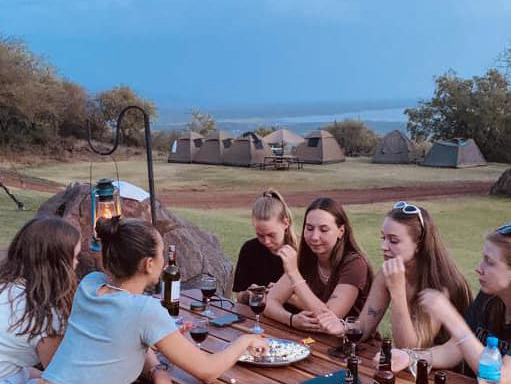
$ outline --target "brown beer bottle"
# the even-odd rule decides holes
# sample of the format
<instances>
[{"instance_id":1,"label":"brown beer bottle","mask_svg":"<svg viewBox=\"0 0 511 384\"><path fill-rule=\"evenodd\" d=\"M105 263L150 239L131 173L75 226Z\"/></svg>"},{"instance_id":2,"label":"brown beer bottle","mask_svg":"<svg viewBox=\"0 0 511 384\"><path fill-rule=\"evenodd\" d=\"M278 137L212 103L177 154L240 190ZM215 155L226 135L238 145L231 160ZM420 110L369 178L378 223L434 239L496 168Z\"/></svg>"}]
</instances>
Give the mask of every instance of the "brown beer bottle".
<instances>
[{"instance_id":1,"label":"brown beer bottle","mask_svg":"<svg viewBox=\"0 0 511 384\"><path fill-rule=\"evenodd\" d=\"M428 384L428 365L427 361L423 359L419 359L417 362L417 369L416 384Z\"/></svg>"},{"instance_id":2,"label":"brown beer bottle","mask_svg":"<svg viewBox=\"0 0 511 384\"><path fill-rule=\"evenodd\" d=\"M163 292L164 296L163 301L163 306L166 307L171 316L178 316L179 312L180 283L180 273L176 261L175 245L169 245L168 254L168 259L169 261L167 266L163 272Z\"/></svg>"},{"instance_id":3,"label":"brown beer bottle","mask_svg":"<svg viewBox=\"0 0 511 384\"><path fill-rule=\"evenodd\" d=\"M351 375L353 378L353 383L356 384L358 383L358 359L354 357L349 357L347 361L347 369L351 374Z\"/></svg>"},{"instance_id":4,"label":"brown beer bottle","mask_svg":"<svg viewBox=\"0 0 511 384\"><path fill-rule=\"evenodd\" d=\"M395 376L391 369L391 365L392 353L391 355L392 342L390 338L385 338L382 343L380 354L380 358L379 362L378 369L373 377L378 383L383 384L395 384Z\"/></svg>"},{"instance_id":5,"label":"brown beer bottle","mask_svg":"<svg viewBox=\"0 0 511 384\"><path fill-rule=\"evenodd\" d=\"M437 371L435 374L434 379L435 384L446 384L447 378L447 376L445 372L441 371Z\"/></svg>"}]
</instances>

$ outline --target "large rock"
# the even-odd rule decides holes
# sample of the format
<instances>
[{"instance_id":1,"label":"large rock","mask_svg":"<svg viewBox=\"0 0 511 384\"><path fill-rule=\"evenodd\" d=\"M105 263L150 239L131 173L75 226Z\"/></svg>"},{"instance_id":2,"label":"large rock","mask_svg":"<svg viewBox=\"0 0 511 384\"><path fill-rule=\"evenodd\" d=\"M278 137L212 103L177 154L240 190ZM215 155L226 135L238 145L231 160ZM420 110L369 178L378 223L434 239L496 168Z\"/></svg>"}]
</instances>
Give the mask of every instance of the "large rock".
<instances>
[{"instance_id":1,"label":"large rock","mask_svg":"<svg viewBox=\"0 0 511 384\"><path fill-rule=\"evenodd\" d=\"M231 292L232 272L233 268L230 260L225 257L216 236L208 232L202 231L196 226L176 216L164 208L156 200L156 225L163 237L166 249L169 244L175 244L182 282L182 289L196 288L200 286L200 274L209 272L219 280L218 292L228 297ZM65 191L57 194L44 203L37 212L37 216L59 214L81 230L82 250L79 257L78 273L80 277L93 270L102 270L101 253L89 251L89 247L92 234L91 217L90 184L86 183L75 183L68 186ZM140 202L130 199L122 198L122 217L141 218L151 222L150 204L149 199Z\"/></svg>"},{"instance_id":2,"label":"large rock","mask_svg":"<svg viewBox=\"0 0 511 384\"><path fill-rule=\"evenodd\" d=\"M497 182L493 185L490 191L490 194L495 195L499 195L510 196L511 198L511 168L507 170L499 177L499 178Z\"/></svg>"}]
</instances>

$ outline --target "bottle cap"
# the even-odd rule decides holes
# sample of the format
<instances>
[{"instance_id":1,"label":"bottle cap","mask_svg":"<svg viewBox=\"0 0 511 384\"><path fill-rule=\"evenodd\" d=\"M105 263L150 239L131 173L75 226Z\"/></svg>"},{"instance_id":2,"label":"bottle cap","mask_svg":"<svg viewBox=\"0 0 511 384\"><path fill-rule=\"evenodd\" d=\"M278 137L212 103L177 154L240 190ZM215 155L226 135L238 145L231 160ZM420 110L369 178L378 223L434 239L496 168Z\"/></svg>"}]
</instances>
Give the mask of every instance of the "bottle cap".
<instances>
[{"instance_id":1,"label":"bottle cap","mask_svg":"<svg viewBox=\"0 0 511 384\"><path fill-rule=\"evenodd\" d=\"M426 360L423 359L419 359L417 362L417 368L421 367L425 367L427 369L428 364Z\"/></svg>"},{"instance_id":2,"label":"bottle cap","mask_svg":"<svg viewBox=\"0 0 511 384\"><path fill-rule=\"evenodd\" d=\"M498 343L498 338L494 337L488 337L487 340L487 346L490 347L497 347Z\"/></svg>"},{"instance_id":3,"label":"bottle cap","mask_svg":"<svg viewBox=\"0 0 511 384\"><path fill-rule=\"evenodd\" d=\"M190 304L190 309L193 311L197 312L201 312L205 310L205 305L203 302L195 301Z\"/></svg>"}]
</instances>

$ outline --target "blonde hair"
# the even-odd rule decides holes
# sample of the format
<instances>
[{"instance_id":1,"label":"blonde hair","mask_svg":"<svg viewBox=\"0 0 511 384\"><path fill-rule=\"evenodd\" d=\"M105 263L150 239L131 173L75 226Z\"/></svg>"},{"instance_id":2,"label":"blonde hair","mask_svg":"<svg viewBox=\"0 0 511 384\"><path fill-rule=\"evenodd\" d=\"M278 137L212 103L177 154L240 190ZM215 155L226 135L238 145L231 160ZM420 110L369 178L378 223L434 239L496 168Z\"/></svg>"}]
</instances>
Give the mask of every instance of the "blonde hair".
<instances>
[{"instance_id":1,"label":"blonde hair","mask_svg":"<svg viewBox=\"0 0 511 384\"><path fill-rule=\"evenodd\" d=\"M254 204L252 210L252 217L257 220L269 220L273 218L276 218L282 222L288 221L288 226L285 230L284 239L284 243L289 245L298 250L298 242L297 237L294 231L292 214L282 195L276 190L270 188L263 192L262 196L257 199Z\"/></svg>"}]
</instances>

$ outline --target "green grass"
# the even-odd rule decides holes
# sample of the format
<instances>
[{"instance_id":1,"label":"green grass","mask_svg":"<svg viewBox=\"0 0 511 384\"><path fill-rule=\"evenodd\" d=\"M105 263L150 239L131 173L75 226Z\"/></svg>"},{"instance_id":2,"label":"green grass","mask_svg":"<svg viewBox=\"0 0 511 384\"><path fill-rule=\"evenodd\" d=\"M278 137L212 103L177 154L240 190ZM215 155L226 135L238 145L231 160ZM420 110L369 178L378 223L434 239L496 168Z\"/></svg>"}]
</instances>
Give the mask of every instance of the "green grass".
<instances>
[{"instance_id":1,"label":"green grass","mask_svg":"<svg viewBox=\"0 0 511 384\"><path fill-rule=\"evenodd\" d=\"M4 249L7 248L10 241L23 224L34 216L40 205L48 199L52 195L47 193L30 191L13 188L8 188L14 196L25 205L25 210L22 211L18 210L16 205L6 193L0 189L0 249Z\"/></svg>"},{"instance_id":2,"label":"green grass","mask_svg":"<svg viewBox=\"0 0 511 384\"><path fill-rule=\"evenodd\" d=\"M308 190L415 185L431 182L482 181L495 181L509 165L492 163L485 167L458 169L447 169L424 167L413 165L400 165L372 164L368 158L348 158L346 162L327 165L305 165L303 170L278 171L195 164L183 164L167 163L161 160L154 161L155 184L158 191L188 189L205 190L209 189L222 190L232 190L234 185L239 192L250 192L264 189L271 185L283 191L299 191ZM75 163L63 163L20 169L20 171L31 176L50 179L65 185L72 181L89 181L90 173L90 162L77 162ZM147 171L145 161L118 161L120 178L147 189ZM95 180L101 177L115 177L115 168L113 162L99 162L93 164L92 179Z\"/></svg>"}]
</instances>

